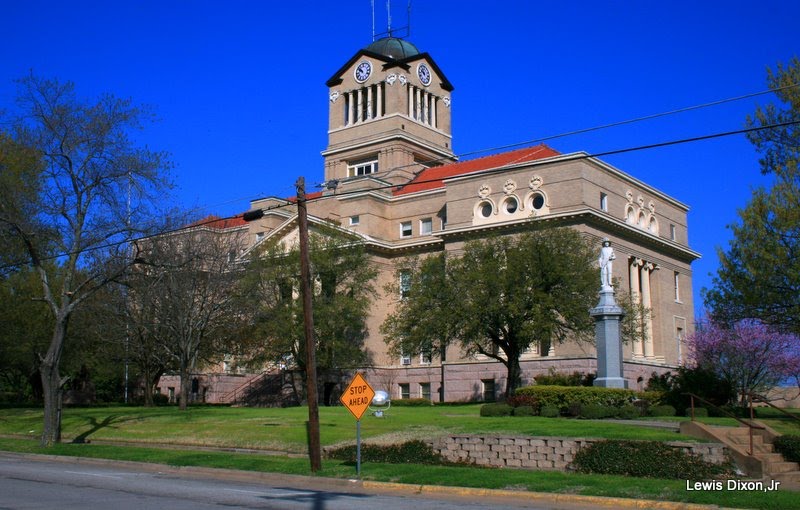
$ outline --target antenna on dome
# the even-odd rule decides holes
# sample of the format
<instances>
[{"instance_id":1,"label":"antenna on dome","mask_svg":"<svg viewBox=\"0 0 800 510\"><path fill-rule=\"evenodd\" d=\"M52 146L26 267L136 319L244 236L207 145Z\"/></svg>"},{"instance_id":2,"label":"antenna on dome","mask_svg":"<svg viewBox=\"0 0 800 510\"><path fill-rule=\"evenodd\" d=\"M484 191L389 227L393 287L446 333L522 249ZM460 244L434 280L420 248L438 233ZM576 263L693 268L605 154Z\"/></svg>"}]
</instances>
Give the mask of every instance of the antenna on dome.
<instances>
[{"instance_id":1,"label":"antenna on dome","mask_svg":"<svg viewBox=\"0 0 800 510\"><path fill-rule=\"evenodd\" d=\"M387 22L387 31L382 33L375 33L375 1L371 1L373 21L373 43L376 38L385 37L395 37L396 32L402 33L403 29L406 33L398 38L408 37L410 33L411 4L411 0L408 0L407 9L407 25L393 29L392 27L392 23L391 0L386 0Z\"/></svg>"}]
</instances>

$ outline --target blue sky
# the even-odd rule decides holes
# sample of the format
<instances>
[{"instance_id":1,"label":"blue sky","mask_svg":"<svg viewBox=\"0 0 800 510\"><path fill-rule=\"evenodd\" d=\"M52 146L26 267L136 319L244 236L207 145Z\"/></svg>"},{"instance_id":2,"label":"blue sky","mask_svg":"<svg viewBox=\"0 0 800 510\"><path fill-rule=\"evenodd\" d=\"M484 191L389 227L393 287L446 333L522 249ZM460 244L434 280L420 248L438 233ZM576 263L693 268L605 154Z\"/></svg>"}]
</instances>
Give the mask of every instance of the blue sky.
<instances>
[{"instance_id":1,"label":"blue sky","mask_svg":"<svg viewBox=\"0 0 800 510\"><path fill-rule=\"evenodd\" d=\"M291 196L299 174L311 185L322 181L328 102L325 81L355 53L373 40L370 0L310 1L210 1L200 0L56 1L4 1L0 50L0 109L9 108L17 92L13 80L33 71L36 75L74 81L79 94L90 99L105 91L154 106L161 120L140 135L143 144L170 152L175 163L176 202L225 216L246 210L250 199L270 195ZM792 1L529 1L415 0L412 5L410 42L431 55L456 88L453 94L453 148L459 155L763 91L766 68L800 53L797 31L800 2ZM689 205L690 246L704 256L693 265L696 309L700 309L700 288L709 286L717 265L716 247L726 247L737 209L746 205L752 187L768 182L758 172L758 156L743 135L605 157L606 161ZM772 100L769 95L630 125L551 140L547 144L564 153L581 150L594 153L739 129L756 104ZM392 26L406 26L406 1L392 1ZM386 2L375 0L377 32L386 29Z\"/></svg>"}]
</instances>

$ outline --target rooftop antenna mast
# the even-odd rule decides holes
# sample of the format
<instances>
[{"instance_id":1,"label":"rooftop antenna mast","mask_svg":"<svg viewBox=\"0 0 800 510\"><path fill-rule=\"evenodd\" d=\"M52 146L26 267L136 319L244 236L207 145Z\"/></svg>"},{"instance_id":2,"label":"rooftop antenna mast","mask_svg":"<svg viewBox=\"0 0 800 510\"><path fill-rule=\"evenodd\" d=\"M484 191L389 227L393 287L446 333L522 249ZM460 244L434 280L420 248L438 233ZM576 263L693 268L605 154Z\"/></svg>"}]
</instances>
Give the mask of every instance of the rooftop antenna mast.
<instances>
[{"instance_id":1,"label":"rooftop antenna mast","mask_svg":"<svg viewBox=\"0 0 800 510\"><path fill-rule=\"evenodd\" d=\"M389 37L394 37L394 32L405 30L405 35L400 37L408 37L410 33L411 5L411 0L408 0L407 9L407 15L408 21L406 26L395 29L392 28L392 23L391 0L386 0L387 22L387 31L382 33L376 34L375 31L375 2L372 0L371 3L372 11L373 33L372 41L375 41L376 37L388 36Z\"/></svg>"}]
</instances>

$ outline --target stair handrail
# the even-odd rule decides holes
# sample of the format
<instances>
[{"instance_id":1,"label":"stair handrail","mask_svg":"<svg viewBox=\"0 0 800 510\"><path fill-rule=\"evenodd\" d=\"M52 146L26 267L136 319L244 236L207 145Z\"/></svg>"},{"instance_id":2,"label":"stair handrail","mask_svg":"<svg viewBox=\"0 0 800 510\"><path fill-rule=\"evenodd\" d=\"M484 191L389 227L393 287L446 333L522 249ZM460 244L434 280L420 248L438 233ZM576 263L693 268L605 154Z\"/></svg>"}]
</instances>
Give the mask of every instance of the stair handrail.
<instances>
[{"instance_id":1,"label":"stair handrail","mask_svg":"<svg viewBox=\"0 0 800 510\"><path fill-rule=\"evenodd\" d=\"M237 395L240 391L244 393L256 382L262 379L268 375L269 371L264 371L254 378L249 380L246 382L241 384L234 389L223 395L220 401L223 403L236 404L237 400Z\"/></svg>"},{"instance_id":2,"label":"stair handrail","mask_svg":"<svg viewBox=\"0 0 800 510\"><path fill-rule=\"evenodd\" d=\"M776 406L769 401L763 396L752 392L747 394L750 397L751 401L756 400L769 406L778 411L795 420L800 421L800 417L788 412L781 408Z\"/></svg>"},{"instance_id":3,"label":"stair handrail","mask_svg":"<svg viewBox=\"0 0 800 510\"><path fill-rule=\"evenodd\" d=\"M705 399L697 395L690 392L687 392L683 394L690 396L691 408L691 421L695 422L694 403L695 398L706 404L721 413L736 420L749 428L749 448L748 455L752 456L754 451L753 442L753 429L762 430L767 430L764 426L752 423L742 419L728 412ZM752 419L753 414L752 405L752 400L750 400L750 414Z\"/></svg>"}]
</instances>

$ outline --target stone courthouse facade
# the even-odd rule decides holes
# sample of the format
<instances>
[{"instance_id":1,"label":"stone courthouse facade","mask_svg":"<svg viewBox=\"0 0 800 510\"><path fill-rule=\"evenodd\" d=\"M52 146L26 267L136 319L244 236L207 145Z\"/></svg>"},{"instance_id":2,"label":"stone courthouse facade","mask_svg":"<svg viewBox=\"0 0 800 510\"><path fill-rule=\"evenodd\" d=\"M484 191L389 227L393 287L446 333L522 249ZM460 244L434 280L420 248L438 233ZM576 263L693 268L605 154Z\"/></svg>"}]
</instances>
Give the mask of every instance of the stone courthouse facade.
<instances>
[{"instance_id":1,"label":"stone courthouse facade","mask_svg":"<svg viewBox=\"0 0 800 510\"><path fill-rule=\"evenodd\" d=\"M700 256L688 246L687 206L636 178L586 153L562 154L543 144L459 162L453 149L451 135L451 98L454 88L431 56L403 39L389 37L375 41L356 53L327 80L329 109L328 147L323 151L325 190L308 195L309 225L332 222L363 241L380 273L374 286L379 292L368 320L369 336L367 345L375 366L364 368L373 387L389 391L393 398L428 397L438 401L440 382L444 376L447 401L491 399L505 388L506 367L490 359L465 358L455 345L448 350L444 367L438 357L391 357L378 329L400 298L383 289L398 277L397 266L406 257L442 252L458 255L467 239L518 233L535 224L575 227L599 246L602 238L610 238L616 253L612 276L639 301L652 310L645 341L624 346L625 376L631 388L640 388L653 371L661 372L682 362L684 336L691 331L693 311L691 263ZM284 198L265 198L251 202L251 210L264 209L265 215L256 221L226 227L247 230L251 249L261 244L280 240L292 244L297 238L297 208ZM534 347L521 359L524 383L552 368L561 372L594 372L596 363L593 345L558 344L544 352Z\"/></svg>"}]
</instances>

